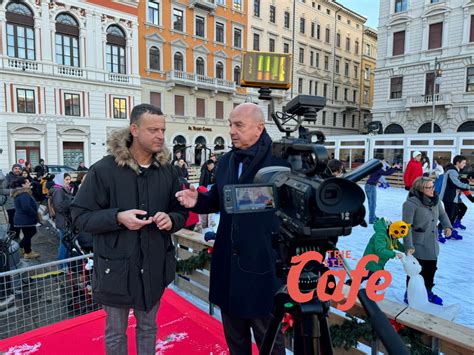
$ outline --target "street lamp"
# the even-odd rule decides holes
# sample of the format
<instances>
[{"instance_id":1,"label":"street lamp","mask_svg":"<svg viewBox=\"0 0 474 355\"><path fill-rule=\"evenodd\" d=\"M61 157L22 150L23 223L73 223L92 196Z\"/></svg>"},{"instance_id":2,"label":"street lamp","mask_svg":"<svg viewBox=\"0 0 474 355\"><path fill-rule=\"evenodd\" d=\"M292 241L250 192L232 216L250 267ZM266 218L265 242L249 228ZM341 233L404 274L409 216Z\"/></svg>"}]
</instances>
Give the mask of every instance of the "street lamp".
<instances>
[{"instance_id":1,"label":"street lamp","mask_svg":"<svg viewBox=\"0 0 474 355\"><path fill-rule=\"evenodd\" d=\"M438 62L437 57L435 57L434 70L433 69L434 76L433 80L432 99L432 116L431 129L431 133L434 133L435 121L435 97L436 85L439 85L441 82L442 73L441 64L442 63Z\"/></svg>"}]
</instances>

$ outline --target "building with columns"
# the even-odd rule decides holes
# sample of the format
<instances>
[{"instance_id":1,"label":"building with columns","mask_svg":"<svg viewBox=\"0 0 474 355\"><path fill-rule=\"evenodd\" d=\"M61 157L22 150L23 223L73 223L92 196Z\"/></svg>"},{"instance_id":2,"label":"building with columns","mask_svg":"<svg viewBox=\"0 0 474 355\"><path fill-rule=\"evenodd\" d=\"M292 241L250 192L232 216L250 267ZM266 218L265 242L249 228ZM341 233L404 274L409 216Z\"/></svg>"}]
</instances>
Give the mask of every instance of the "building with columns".
<instances>
[{"instance_id":1,"label":"building with columns","mask_svg":"<svg viewBox=\"0 0 474 355\"><path fill-rule=\"evenodd\" d=\"M231 145L228 129L228 117L231 110L238 104L245 101L246 89L240 87L240 77L242 53L247 44L247 16L245 7L248 3L241 0L148 0L139 2L139 16L140 69L142 89L142 102L149 102L162 108L167 118L167 128L166 137L167 143L174 151L181 150L189 164L202 165L212 151L223 152Z\"/></svg>"},{"instance_id":2,"label":"building with columns","mask_svg":"<svg viewBox=\"0 0 474 355\"><path fill-rule=\"evenodd\" d=\"M63 164L76 168L81 160L88 165L96 161L106 154L106 137L111 130L127 125L131 108L141 100L138 54L138 32L137 11L138 1L106 1L98 0L61 2L45 0L0 1L0 75L2 79L0 86L0 167L7 172L13 163L29 161L34 167L42 157L48 164Z\"/></svg>"},{"instance_id":3,"label":"building with columns","mask_svg":"<svg viewBox=\"0 0 474 355\"><path fill-rule=\"evenodd\" d=\"M373 113L373 119L382 122L385 133L432 133L432 123L435 131L445 133L474 131L474 0L425 0L421 1L407 0L380 0L379 47L375 77L375 93Z\"/></svg>"},{"instance_id":4,"label":"building with columns","mask_svg":"<svg viewBox=\"0 0 474 355\"><path fill-rule=\"evenodd\" d=\"M374 92L374 81L376 65L377 49L377 33L373 28L365 27L363 32L361 65L360 76L360 112L362 120L362 132L366 132L367 123L372 122L372 112Z\"/></svg>"}]
</instances>

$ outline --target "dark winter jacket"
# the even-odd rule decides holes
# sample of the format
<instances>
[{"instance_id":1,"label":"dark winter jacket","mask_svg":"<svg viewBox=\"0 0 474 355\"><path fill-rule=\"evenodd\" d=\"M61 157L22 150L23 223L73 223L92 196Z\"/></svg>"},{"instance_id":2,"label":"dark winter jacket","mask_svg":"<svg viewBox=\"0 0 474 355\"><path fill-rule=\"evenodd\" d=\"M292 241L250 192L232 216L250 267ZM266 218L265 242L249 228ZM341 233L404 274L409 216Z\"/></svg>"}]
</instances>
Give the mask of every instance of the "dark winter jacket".
<instances>
[{"instance_id":1,"label":"dark winter jacket","mask_svg":"<svg viewBox=\"0 0 474 355\"><path fill-rule=\"evenodd\" d=\"M223 198L223 186L229 184L245 184L252 183L255 175L259 169L269 166L287 166L286 162L271 155L271 139L265 131L258 142L252 147L247 150L233 150L220 158L216 171L216 182L208 193L199 193L198 201L193 211L200 213L211 213L220 211L220 220L212 255L209 298L211 302L219 306L221 310L234 316L244 318L251 318L268 316L272 311L274 293L280 285L280 281L275 276L275 255L271 242L271 233L278 228L278 220L272 211L255 214L240 214L230 215L225 212ZM239 159L244 164L242 175L238 178ZM244 157L250 151L255 152L254 157Z\"/></svg>"},{"instance_id":2,"label":"dark winter jacket","mask_svg":"<svg viewBox=\"0 0 474 355\"><path fill-rule=\"evenodd\" d=\"M411 189L416 178L423 176L422 163L413 158L409 161L404 174L404 179L405 189L411 190L409 189Z\"/></svg>"},{"instance_id":3,"label":"dark winter jacket","mask_svg":"<svg viewBox=\"0 0 474 355\"><path fill-rule=\"evenodd\" d=\"M38 207L36 202L32 196L31 189L22 187L13 190L12 195L14 199L15 213L13 222L16 227L20 227L35 226L38 222L38 217L37 213Z\"/></svg>"},{"instance_id":4,"label":"dark winter jacket","mask_svg":"<svg viewBox=\"0 0 474 355\"><path fill-rule=\"evenodd\" d=\"M369 176L368 181L367 179L367 184L372 185L377 185L378 182L381 176L385 176L392 175L397 170L394 168L390 168L386 170L385 170L381 168Z\"/></svg>"},{"instance_id":5,"label":"dark winter jacket","mask_svg":"<svg viewBox=\"0 0 474 355\"><path fill-rule=\"evenodd\" d=\"M207 186L215 183L215 169L214 169L211 171L208 170L206 166L206 169L201 171L200 179L199 181L199 185L202 186L207 187Z\"/></svg>"},{"instance_id":6,"label":"dark winter jacket","mask_svg":"<svg viewBox=\"0 0 474 355\"><path fill-rule=\"evenodd\" d=\"M388 227L385 218L379 218L374 224L374 228L375 234L371 238L364 252L364 256L374 254L380 258L378 264L372 261L366 265L366 269L374 272L379 270L383 270L385 265L390 258L395 258L396 254L394 250L398 250L405 253L404 245L400 243L398 239L392 238L388 233Z\"/></svg>"},{"instance_id":7,"label":"dark winter jacket","mask_svg":"<svg viewBox=\"0 0 474 355\"><path fill-rule=\"evenodd\" d=\"M34 169L34 170L37 175L36 175L38 179L45 175L45 174L49 172L47 165L38 164Z\"/></svg>"},{"instance_id":8,"label":"dark winter jacket","mask_svg":"<svg viewBox=\"0 0 474 355\"><path fill-rule=\"evenodd\" d=\"M15 205L14 200L12 193L14 189L12 187L12 183L20 176L18 176L14 174L10 171L5 177L5 178L2 183L2 194L7 197L7 199L4 205L5 210L10 210L15 209Z\"/></svg>"},{"instance_id":9,"label":"dark winter jacket","mask_svg":"<svg viewBox=\"0 0 474 355\"><path fill-rule=\"evenodd\" d=\"M52 188L50 191L50 195L53 200L52 200L55 213L55 224L58 229L64 230L66 227L66 222L70 217L70 207L73 197L71 191L66 189L65 187L60 187L56 188Z\"/></svg>"},{"instance_id":10,"label":"dark winter jacket","mask_svg":"<svg viewBox=\"0 0 474 355\"><path fill-rule=\"evenodd\" d=\"M403 205L403 215L402 220L407 223L412 225L407 236L403 239L404 249L415 249L414 256L419 259L426 260L436 260L439 253L439 247L437 225L439 220L443 228L452 228L452 226L442 204L439 199L436 193L431 199L419 191L412 189Z\"/></svg>"},{"instance_id":11,"label":"dark winter jacket","mask_svg":"<svg viewBox=\"0 0 474 355\"><path fill-rule=\"evenodd\" d=\"M74 224L79 231L88 232L93 235L94 262L93 295L96 301L101 304L116 307L134 308L140 310L150 310L160 299L166 286L175 278L175 252L170 235L184 226L187 215L186 211L175 198L175 193L181 189L176 171L167 161L169 154L166 149L160 153L156 154L149 168L141 168L130 153L131 136L127 127L112 134L108 142L110 154L93 165L71 205L71 211ZM160 231L154 223L134 232L117 223L117 213L131 209L139 209L147 211L149 216L153 216L159 211L165 212L170 216L173 225L171 231Z\"/></svg>"},{"instance_id":12,"label":"dark winter jacket","mask_svg":"<svg viewBox=\"0 0 474 355\"><path fill-rule=\"evenodd\" d=\"M458 189L465 190L470 190L470 185L461 181L459 176L459 172L453 164L449 164L446 168L443 179L440 194L440 198L445 202L458 202L459 196Z\"/></svg>"}]
</instances>

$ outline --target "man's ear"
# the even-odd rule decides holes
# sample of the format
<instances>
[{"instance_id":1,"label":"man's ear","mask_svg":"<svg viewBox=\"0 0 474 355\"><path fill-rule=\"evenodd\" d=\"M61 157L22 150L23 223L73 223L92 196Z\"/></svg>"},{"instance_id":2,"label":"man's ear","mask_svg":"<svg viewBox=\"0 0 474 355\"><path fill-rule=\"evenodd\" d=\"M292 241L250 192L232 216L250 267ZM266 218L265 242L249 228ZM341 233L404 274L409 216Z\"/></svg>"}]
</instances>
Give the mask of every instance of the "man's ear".
<instances>
[{"instance_id":1,"label":"man's ear","mask_svg":"<svg viewBox=\"0 0 474 355\"><path fill-rule=\"evenodd\" d=\"M138 129L138 125L134 123L130 125L130 132L133 137L136 137L137 135Z\"/></svg>"},{"instance_id":2,"label":"man's ear","mask_svg":"<svg viewBox=\"0 0 474 355\"><path fill-rule=\"evenodd\" d=\"M264 122L259 122L257 125L258 130L259 134L260 136L263 131L265 127L265 126Z\"/></svg>"}]
</instances>

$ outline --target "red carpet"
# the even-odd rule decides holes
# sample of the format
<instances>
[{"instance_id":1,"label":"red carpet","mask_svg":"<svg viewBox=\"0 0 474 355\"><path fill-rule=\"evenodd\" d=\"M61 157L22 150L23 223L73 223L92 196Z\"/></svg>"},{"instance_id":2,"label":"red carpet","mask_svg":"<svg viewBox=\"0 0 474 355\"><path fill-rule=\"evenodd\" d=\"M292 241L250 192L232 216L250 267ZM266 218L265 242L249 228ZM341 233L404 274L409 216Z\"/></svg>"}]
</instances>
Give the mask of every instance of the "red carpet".
<instances>
[{"instance_id":1,"label":"red carpet","mask_svg":"<svg viewBox=\"0 0 474 355\"><path fill-rule=\"evenodd\" d=\"M221 323L175 293L168 289L161 301L161 305L157 316L159 327L156 349L156 354L214 354L221 355L229 353L226 344ZM96 312L31 331L23 334L0 341L0 353L17 354L104 354L104 346L105 314L102 310ZM130 315L128 328L129 344L129 354L135 354L135 318Z\"/></svg>"}]
</instances>

